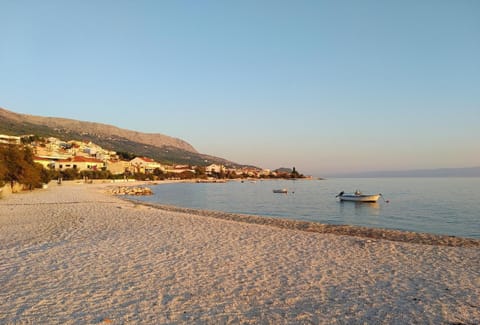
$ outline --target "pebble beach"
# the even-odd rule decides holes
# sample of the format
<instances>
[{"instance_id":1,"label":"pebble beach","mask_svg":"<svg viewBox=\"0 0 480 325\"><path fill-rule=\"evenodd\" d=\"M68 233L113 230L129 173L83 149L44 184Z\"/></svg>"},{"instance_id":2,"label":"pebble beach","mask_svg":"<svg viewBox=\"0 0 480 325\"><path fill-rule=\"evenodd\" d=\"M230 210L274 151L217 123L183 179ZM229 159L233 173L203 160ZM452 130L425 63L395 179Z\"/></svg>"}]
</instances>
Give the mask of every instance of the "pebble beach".
<instances>
[{"instance_id":1,"label":"pebble beach","mask_svg":"<svg viewBox=\"0 0 480 325\"><path fill-rule=\"evenodd\" d=\"M84 184L65 182L61 185L52 184L45 189L11 195L0 200L0 324L308 324L480 324L480 240L436 236L350 227L333 227L303 222L275 221L265 218L141 204L113 196L110 183Z\"/></svg>"}]
</instances>

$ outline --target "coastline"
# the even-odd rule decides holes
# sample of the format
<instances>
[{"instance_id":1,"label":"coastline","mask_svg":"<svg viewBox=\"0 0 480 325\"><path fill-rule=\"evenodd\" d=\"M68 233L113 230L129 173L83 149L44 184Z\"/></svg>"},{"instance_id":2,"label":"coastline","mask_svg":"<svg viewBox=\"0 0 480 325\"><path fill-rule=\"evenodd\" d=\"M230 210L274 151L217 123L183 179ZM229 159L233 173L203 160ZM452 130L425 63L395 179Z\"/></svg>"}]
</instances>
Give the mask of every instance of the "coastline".
<instances>
[{"instance_id":1,"label":"coastline","mask_svg":"<svg viewBox=\"0 0 480 325\"><path fill-rule=\"evenodd\" d=\"M183 324L188 323L306 323L324 324L336 323L455 323L472 324L480 322L480 252L477 246L460 245L422 244L311 231L302 222L292 228L288 222L283 228L272 224L254 224L237 220L219 219L209 211L164 207L160 209L106 194L105 189L118 183L88 184L72 183L41 190L13 195L0 202L0 284L1 288L0 323L149 323ZM136 186L141 183L121 184Z\"/></svg>"},{"instance_id":2,"label":"coastline","mask_svg":"<svg viewBox=\"0 0 480 325\"><path fill-rule=\"evenodd\" d=\"M446 235L384 228L380 228L352 225L341 225L327 224L319 222L296 220L283 217L275 217L245 214L214 210L191 208L165 204L147 202L133 199L128 197L120 196L121 199L129 201L135 204L147 206L167 211L171 211L184 213L227 220L272 226L279 228L298 230L309 232L325 233L375 239L381 239L400 242L404 242L429 245L438 245L456 247L480 247L480 239L450 235ZM155 182L138 182L137 185L146 186L166 184L182 182L195 183L195 181L159 181Z\"/></svg>"},{"instance_id":3,"label":"coastline","mask_svg":"<svg viewBox=\"0 0 480 325\"><path fill-rule=\"evenodd\" d=\"M349 225L334 225L315 222L301 221L283 218L275 218L271 217L232 213L221 211L189 208L160 204L139 201L127 198L121 198L132 203L151 207L166 211L171 211L219 219L261 225L265 225L279 228L309 232L359 237L373 239L379 239L398 242L403 242L415 244L448 246L455 247L480 247L480 239L468 238L445 235L440 235L407 231Z\"/></svg>"}]
</instances>

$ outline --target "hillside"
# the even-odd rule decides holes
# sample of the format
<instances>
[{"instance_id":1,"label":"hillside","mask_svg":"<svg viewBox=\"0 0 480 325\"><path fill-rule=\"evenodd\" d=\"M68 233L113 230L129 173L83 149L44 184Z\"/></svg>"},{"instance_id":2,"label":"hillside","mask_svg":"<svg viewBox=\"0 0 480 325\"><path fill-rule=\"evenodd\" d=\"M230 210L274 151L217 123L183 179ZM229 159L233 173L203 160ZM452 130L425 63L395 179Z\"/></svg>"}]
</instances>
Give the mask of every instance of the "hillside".
<instances>
[{"instance_id":1,"label":"hillside","mask_svg":"<svg viewBox=\"0 0 480 325\"><path fill-rule=\"evenodd\" d=\"M46 117L15 113L0 107L0 133L10 135L16 135L33 134L45 137L51 136L59 138L65 141L74 140L82 140L91 141L109 150L128 152L140 156L150 157L162 163L171 163L197 165L207 165L213 163L223 164L229 166L239 166L239 164L217 157L198 153L192 145L180 139L161 134L144 133L136 131L128 130L105 124L62 118Z\"/></svg>"}]
</instances>

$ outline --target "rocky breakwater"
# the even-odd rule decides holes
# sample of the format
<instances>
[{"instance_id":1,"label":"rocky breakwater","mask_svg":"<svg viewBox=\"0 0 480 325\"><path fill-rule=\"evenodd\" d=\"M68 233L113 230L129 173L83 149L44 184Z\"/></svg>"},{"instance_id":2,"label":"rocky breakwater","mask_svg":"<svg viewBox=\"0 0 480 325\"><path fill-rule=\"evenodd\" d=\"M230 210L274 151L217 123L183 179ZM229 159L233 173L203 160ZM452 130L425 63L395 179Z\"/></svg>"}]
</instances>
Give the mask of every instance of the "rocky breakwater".
<instances>
[{"instance_id":1,"label":"rocky breakwater","mask_svg":"<svg viewBox=\"0 0 480 325\"><path fill-rule=\"evenodd\" d=\"M121 187L117 187L110 189L110 193L114 194L115 195L122 195L139 196L152 195L153 193L151 189L147 187L141 187L123 186L119 186Z\"/></svg>"}]
</instances>

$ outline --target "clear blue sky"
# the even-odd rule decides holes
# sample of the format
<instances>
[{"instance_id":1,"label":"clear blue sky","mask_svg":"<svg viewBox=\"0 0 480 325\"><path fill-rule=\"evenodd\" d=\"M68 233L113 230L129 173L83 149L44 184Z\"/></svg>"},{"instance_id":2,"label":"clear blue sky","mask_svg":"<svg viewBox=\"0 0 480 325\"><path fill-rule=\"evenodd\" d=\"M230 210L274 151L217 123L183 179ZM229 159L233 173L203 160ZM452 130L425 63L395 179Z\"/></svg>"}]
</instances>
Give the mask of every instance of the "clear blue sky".
<instances>
[{"instance_id":1,"label":"clear blue sky","mask_svg":"<svg viewBox=\"0 0 480 325\"><path fill-rule=\"evenodd\" d=\"M105 123L140 131L166 134L186 140L201 152L267 168L296 166L301 172L322 176L342 172L480 166L480 0L364 1L257 1L48 1L0 0L0 106L20 113L71 118Z\"/></svg>"}]
</instances>

